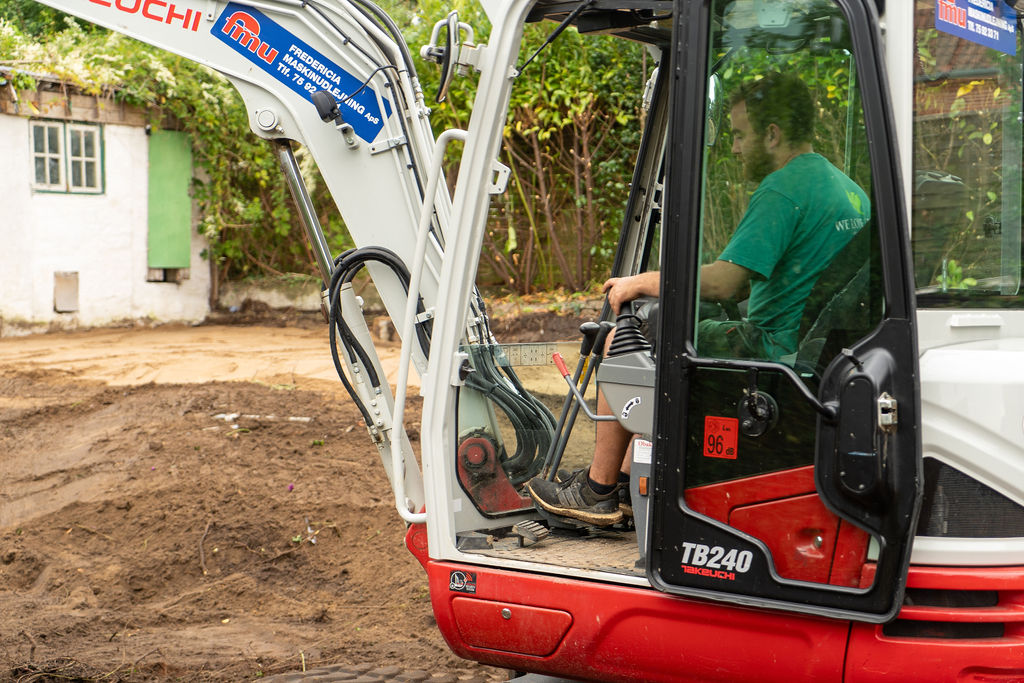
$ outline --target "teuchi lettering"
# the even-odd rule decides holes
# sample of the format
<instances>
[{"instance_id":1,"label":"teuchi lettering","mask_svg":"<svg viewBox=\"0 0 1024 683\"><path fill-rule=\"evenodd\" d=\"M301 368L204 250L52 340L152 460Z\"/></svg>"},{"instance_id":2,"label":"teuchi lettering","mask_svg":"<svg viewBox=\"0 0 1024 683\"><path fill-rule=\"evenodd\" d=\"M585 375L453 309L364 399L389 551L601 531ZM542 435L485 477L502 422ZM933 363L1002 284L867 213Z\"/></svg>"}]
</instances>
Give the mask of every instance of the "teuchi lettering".
<instances>
[{"instance_id":1,"label":"teuchi lettering","mask_svg":"<svg viewBox=\"0 0 1024 683\"><path fill-rule=\"evenodd\" d=\"M144 18L166 24L178 24L181 28L195 32L198 28L201 15L200 11L182 7L174 3L160 0L90 0L90 2L106 7L111 7L128 14L141 14Z\"/></svg>"}]
</instances>

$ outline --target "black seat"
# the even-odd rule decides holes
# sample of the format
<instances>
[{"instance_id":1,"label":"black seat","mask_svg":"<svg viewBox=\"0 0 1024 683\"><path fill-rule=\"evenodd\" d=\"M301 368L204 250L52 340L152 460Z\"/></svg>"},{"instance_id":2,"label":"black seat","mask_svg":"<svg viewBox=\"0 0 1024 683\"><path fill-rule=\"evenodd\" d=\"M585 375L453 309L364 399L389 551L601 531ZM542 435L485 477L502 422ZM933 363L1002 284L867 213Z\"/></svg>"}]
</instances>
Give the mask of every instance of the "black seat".
<instances>
[{"instance_id":1,"label":"black seat","mask_svg":"<svg viewBox=\"0 0 1024 683\"><path fill-rule=\"evenodd\" d=\"M810 372L817 376L834 356L870 331L872 320L872 277L873 229L870 223L863 227L822 273L806 302L800 326L796 365L799 370Z\"/></svg>"}]
</instances>

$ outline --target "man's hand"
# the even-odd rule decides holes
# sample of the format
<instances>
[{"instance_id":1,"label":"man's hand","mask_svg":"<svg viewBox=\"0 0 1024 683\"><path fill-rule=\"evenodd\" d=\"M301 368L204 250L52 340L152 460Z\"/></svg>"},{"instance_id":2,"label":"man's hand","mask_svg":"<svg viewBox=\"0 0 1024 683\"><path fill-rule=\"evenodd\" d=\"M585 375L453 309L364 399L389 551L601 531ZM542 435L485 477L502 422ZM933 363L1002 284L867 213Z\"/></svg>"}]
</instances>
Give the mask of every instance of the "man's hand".
<instances>
[{"instance_id":1,"label":"man's hand","mask_svg":"<svg viewBox=\"0 0 1024 683\"><path fill-rule=\"evenodd\" d=\"M658 296L660 289L660 273L656 271L650 271L631 276L610 278L603 283L602 291L606 294L609 304L616 315L620 313L621 306L642 296Z\"/></svg>"}]
</instances>

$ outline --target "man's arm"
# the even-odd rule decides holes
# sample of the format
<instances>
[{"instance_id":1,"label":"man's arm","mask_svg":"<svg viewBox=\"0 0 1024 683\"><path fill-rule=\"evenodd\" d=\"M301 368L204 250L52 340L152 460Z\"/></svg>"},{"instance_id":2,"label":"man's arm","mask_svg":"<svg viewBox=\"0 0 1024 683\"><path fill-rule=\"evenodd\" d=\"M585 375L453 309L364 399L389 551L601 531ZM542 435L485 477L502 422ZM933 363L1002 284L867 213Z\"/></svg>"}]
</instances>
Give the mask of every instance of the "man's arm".
<instances>
[{"instance_id":1,"label":"man's arm","mask_svg":"<svg viewBox=\"0 0 1024 683\"><path fill-rule=\"evenodd\" d=\"M746 293L751 275L751 270L728 261L717 260L701 267L700 282L700 298L715 301L731 299L739 299L741 295Z\"/></svg>"},{"instance_id":2,"label":"man's arm","mask_svg":"<svg viewBox=\"0 0 1024 683\"><path fill-rule=\"evenodd\" d=\"M636 299L641 296L649 296L658 297L660 290L660 273L656 271L650 271L631 276L610 278L603 285L602 291L606 294L609 304L616 315L618 315L623 304Z\"/></svg>"},{"instance_id":3,"label":"man's arm","mask_svg":"<svg viewBox=\"0 0 1024 683\"><path fill-rule=\"evenodd\" d=\"M713 300L736 299L747 291L751 274L748 269L727 261L718 260L701 268L700 295L702 299ZM635 275L608 279L603 286L603 290L613 311L618 315L622 305L643 296L657 297L660 292L660 271L649 271Z\"/></svg>"}]
</instances>

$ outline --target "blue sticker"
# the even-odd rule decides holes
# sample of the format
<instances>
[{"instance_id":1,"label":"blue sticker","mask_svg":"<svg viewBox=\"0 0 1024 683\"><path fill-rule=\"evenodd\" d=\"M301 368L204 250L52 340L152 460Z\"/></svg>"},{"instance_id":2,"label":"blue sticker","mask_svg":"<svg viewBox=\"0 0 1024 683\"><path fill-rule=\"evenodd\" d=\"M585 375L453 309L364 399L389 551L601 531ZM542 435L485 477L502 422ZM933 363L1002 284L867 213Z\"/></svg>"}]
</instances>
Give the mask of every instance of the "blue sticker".
<instances>
[{"instance_id":1,"label":"blue sticker","mask_svg":"<svg viewBox=\"0 0 1024 683\"><path fill-rule=\"evenodd\" d=\"M1016 12L1002 0L936 0L936 28L942 31L1010 55L1016 55Z\"/></svg>"},{"instance_id":2,"label":"blue sticker","mask_svg":"<svg viewBox=\"0 0 1024 683\"><path fill-rule=\"evenodd\" d=\"M367 142L374 141L383 126L383 119L391 115L391 103L384 98L385 117L381 117L376 92L367 86L353 97L349 96L360 89L364 82L343 69L259 11L236 3L229 3L211 30L211 34L311 103L313 91L324 90L331 92L338 102L344 121L351 125L356 135Z\"/></svg>"}]
</instances>

